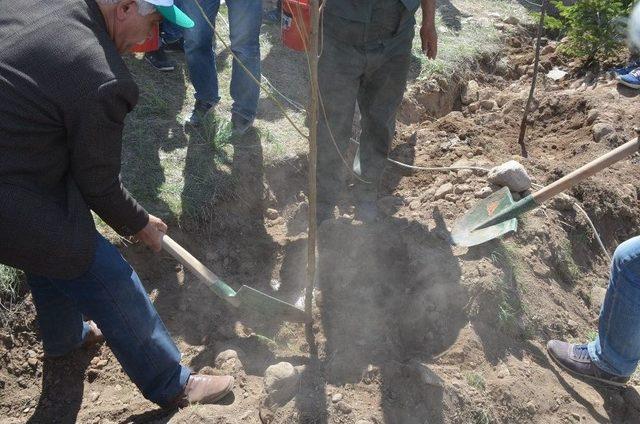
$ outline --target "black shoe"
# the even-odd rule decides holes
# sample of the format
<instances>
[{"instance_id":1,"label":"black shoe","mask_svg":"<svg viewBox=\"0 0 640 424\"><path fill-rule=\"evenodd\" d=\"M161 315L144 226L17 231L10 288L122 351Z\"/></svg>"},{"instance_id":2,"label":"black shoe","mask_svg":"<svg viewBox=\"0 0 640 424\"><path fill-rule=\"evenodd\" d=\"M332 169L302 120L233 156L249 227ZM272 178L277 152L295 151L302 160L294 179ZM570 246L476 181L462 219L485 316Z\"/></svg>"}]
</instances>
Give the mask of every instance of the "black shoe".
<instances>
[{"instance_id":1,"label":"black shoe","mask_svg":"<svg viewBox=\"0 0 640 424\"><path fill-rule=\"evenodd\" d=\"M194 108L190 117L185 123L189 124L194 127L200 127L205 120L207 116L213 114L215 108L215 104L210 103L197 100L195 102Z\"/></svg>"},{"instance_id":2,"label":"black shoe","mask_svg":"<svg viewBox=\"0 0 640 424\"><path fill-rule=\"evenodd\" d=\"M238 114L234 113L233 112L231 120L232 126L232 130L234 135L243 135L252 127L253 123L253 119L250 120Z\"/></svg>"},{"instance_id":3,"label":"black shoe","mask_svg":"<svg viewBox=\"0 0 640 424\"><path fill-rule=\"evenodd\" d=\"M588 352L587 344L572 344L562 341L556 340L552 340L547 343L547 350L552 359L563 368L578 377L618 387L625 387L629 380L629 377L619 376L608 373L598 368L592 361Z\"/></svg>"},{"instance_id":4,"label":"black shoe","mask_svg":"<svg viewBox=\"0 0 640 424\"><path fill-rule=\"evenodd\" d=\"M165 42L163 39L163 46L165 51L179 51L184 52L184 38L180 38L172 42Z\"/></svg>"},{"instance_id":5,"label":"black shoe","mask_svg":"<svg viewBox=\"0 0 640 424\"><path fill-rule=\"evenodd\" d=\"M144 54L144 59L153 66L156 70L163 71L173 71L177 63L169 58L164 50L162 46L157 50L152 52L148 52Z\"/></svg>"}]
</instances>

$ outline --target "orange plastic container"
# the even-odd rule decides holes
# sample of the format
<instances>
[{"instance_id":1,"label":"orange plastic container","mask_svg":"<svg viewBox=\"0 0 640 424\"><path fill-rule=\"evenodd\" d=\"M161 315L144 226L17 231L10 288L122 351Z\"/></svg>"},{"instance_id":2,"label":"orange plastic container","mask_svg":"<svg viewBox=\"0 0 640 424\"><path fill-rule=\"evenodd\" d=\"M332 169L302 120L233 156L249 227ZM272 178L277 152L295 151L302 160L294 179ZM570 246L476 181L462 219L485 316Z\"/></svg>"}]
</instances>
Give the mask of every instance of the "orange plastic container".
<instances>
[{"instance_id":1,"label":"orange plastic container","mask_svg":"<svg viewBox=\"0 0 640 424\"><path fill-rule=\"evenodd\" d=\"M153 29L151 35L142 43L134 45L131 49L131 52L149 52L157 50L159 47L159 25L156 24Z\"/></svg>"},{"instance_id":2,"label":"orange plastic container","mask_svg":"<svg viewBox=\"0 0 640 424\"><path fill-rule=\"evenodd\" d=\"M308 49L311 29L310 10L308 0L283 0L282 7L282 12L281 27L283 44L289 48L296 51L304 51Z\"/></svg>"}]
</instances>

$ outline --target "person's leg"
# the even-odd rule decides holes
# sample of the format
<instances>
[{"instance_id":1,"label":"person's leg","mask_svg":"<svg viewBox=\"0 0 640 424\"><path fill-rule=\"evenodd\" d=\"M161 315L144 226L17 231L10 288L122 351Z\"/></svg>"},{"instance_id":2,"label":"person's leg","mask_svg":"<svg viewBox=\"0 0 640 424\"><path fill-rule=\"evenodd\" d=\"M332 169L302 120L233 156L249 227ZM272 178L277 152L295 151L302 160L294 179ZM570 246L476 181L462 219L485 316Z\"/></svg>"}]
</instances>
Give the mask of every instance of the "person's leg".
<instances>
[{"instance_id":1,"label":"person's leg","mask_svg":"<svg viewBox=\"0 0 640 424\"><path fill-rule=\"evenodd\" d=\"M595 341L591 342L588 346L591 359L596 366L608 373L623 376L630 376L636 369L640 360L640 237L636 237L622 243L616 250L612 263L610 281L606 296L601 311L599 323L599 334Z\"/></svg>"},{"instance_id":2,"label":"person's leg","mask_svg":"<svg viewBox=\"0 0 640 424\"><path fill-rule=\"evenodd\" d=\"M259 37L262 18L262 0L227 0L230 30L231 49L235 56L246 66L245 70L234 57L233 63L230 93L233 99L232 113L240 116L251 123L256 115L260 91L260 87L251 76L252 74L259 82L261 78ZM248 69L251 75L247 73Z\"/></svg>"},{"instance_id":3,"label":"person's leg","mask_svg":"<svg viewBox=\"0 0 640 424\"><path fill-rule=\"evenodd\" d=\"M358 41L358 35L363 29L361 24L352 24L348 21L325 14L323 50L318 66L318 78L319 90L324 110L320 106L318 127L317 162L318 224L330 217L331 212L337 201L339 193L345 189L345 176L348 172L344 160L351 137L356 100L366 59L362 50L344 41L349 35L349 25L353 26L353 39ZM340 40L332 35L340 30Z\"/></svg>"},{"instance_id":4,"label":"person's leg","mask_svg":"<svg viewBox=\"0 0 640 424\"><path fill-rule=\"evenodd\" d=\"M180 27L167 20L163 20L160 27L162 41L166 44L172 44L179 41L183 36L183 29Z\"/></svg>"},{"instance_id":5,"label":"person's leg","mask_svg":"<svg viewBox=\"0 0 640 424\"><path fill-rule=\"evenodd\" d=\"M213 49L213 31L195 1L202 7L211 23L215 25L215 20L220 4L219 0L176 0L176 5L192 18L195 23L194 27L183 31L185 55L191 81L195 90L195 100L210 105L214 105L220 101L215 58L215 53Z\"/></svg>"},{"instance_id":6,"label":"person's leg","mask_svg":"<svg viewBox=\"0 0 640 424\"><path fill-rule=\"evenodd\" d=\"M46 355L52 357L62 356L81 346L85 337L89 330L89 325L83 322L83 317L73 300L58 289L49 278L32 275L28 275L27 278L36 310L38 323L43 344L43 348Z\"/></svg>"},{"instance_id":7,"label":"person's leg","mask_svg":"<svg viewBox=\"0 0 640 424\"><path fill-rule=\"evenodd\" d=\"M76 314L80 313L91 317L103 332L106 341L126 373L138 387L146 398L161 405L168 405L174 398L182 393L187 383L191 371L180 364L180 354L148 297L136 273L122 257L116 248L101 236L97 236L98 242L94 261L86 273L74 280L50 280L52 285L67 296L76 307ZM76 315L74 326L78 327Z\"/></svg>"},{"instance_id":8,"label":"person's leg","mask_svg":"<svg viewBox=\"0 0 640 424\"><path fill-rule=\"evenodd\" d=\"M371 182L371 184L356 183L355 195L358 202L362 204L371 203L370 207L375 209L374 203L377 196L377 188L384 168L395 130L396 112L402 100L405 90L411 54L411 45L413 34L406 32L406 34L390 42L388 46L378 47L369 52L368 68L358 95L358 104L361 114L361 128L359 156L362 175L364 179ZM371 211L371 218L375 216L375 211Z\"/></svg>"}]
</instances>

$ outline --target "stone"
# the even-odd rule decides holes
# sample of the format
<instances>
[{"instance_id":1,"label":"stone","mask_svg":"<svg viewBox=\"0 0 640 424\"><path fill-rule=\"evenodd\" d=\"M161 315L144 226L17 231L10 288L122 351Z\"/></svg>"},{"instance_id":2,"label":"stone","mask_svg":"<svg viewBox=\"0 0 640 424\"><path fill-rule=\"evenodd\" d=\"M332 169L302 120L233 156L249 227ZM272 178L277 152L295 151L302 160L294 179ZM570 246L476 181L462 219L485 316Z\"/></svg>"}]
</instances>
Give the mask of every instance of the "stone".
<instances>
[{"instance_id":1,"label":"stone","mask_svg":"<svg viewBox=\"0 0 640 424\"><path fill-rule=\"evenodd\" d=\"M474 195L477 198L484 198L492 194L493 190L490 187L486 186L488 187L483 187L483 188L475 192Z\"/></svg>"},{"instance_id":2,"label":"stone","mask_svg":"<svg viewBox=\"0 0 640 424\"><path fill-rule=\"evenodd\" d=\"M460 197L454 194L450 193L448 194L446 194L444 198L448 201L454 203L458 201L459 198Z\"/></svg>"},{"instance_id":3,"label":"stone","mask_svg":"<svg viewBox=\"0 0 640 424\"><path fill-rule=\"evenodd\" d=\"M509 370L507 366L503 363L498 368L497 373L497 377L501 379L503 379L510 376L511 375Z\"/></svg>"},{"instance_id":4,"label":"stone","mask_svg":"<svg viewBox=\"0 0 640 424\"><path fill-rule=\"evenodd\" d=\"M554 53L556 49L555 45L551 44L548 44L541 49L541 54L544 55L550 54Z\"/></svg>"},{"instance_id":5,"label":"stone","mask_svg":"<svg viewBox=\"0 0 640 424\"><path fill-rule=\"evenodd\" d=\"M217 355L214 361L215 366L218 372L216 374L222 373L225 374L235 374L242 373L244 369L243 365L239 358L238 352L232 349L228 349L221 352Z\"/></svg>"},{"instance_id":6,"label":"stone","mask_svg":"<svg viewBox=\"0 0 640 424\"><path fill-rule=\"evenodd\" d=\"M523 165L516 161L512 160L491 169L487 177L488 181L499 186L507 187L514 192L520 192L525 191L531 188L531 180Z\"/></svg>"},{"instance_id":7,"label":"stone","mask_svg":"<svg viewBox=\"0 0 640 424\"><path fill-rule=\"evenodd\" d=\"M595 142L599 142L603 140L606 136L614 132L614 128L610 124L606 123L597 123L592 126L592 132Z\"/></svg>"},{"instance_id":8,"label":"stone","mask_svg":"<svg viewBox=\"0 0 640 424\"><path fill-rule=\"evenodd\" d=\"M478 83L474 80L470 80L463 89L461 95L461 101L463 105L468 105L479 100L479 87Z\"/></svg>"},{"instance_id":9,"label":"stone","mask_svg":"<svg viewBox=\"0 0 640 424\"><path fill-rule=\"evenodd\" d=\"M462 182L467 181L473 174L473 170L467 169L463 169L458 171L457 176L457 181Z\"/></svg>"},{"instance_id":10,"label":"stone","mask_svg":"<svg viewBox=\"0 0 640 424\"><path fill-rule=\"evenodd\" d=\"M588 114L587 115L587 124L591 125L596 121L599 116L599 112L596 108L589 110Z\"/></svg>"},{"instance_id":11,"label":"stone","mask_svg":"<svg viewBox=\"0 0 640 424\"><path fill-rule=\"evenodd\" d=\"M497 104L495 100L491 100L487 99L488 100L484 100L480 101L480 105L482 109L489 110L489 111L494 109L497 108Z\"/></svg>"},{"instance_id":12,"label":"stone","mask_svg":"<svg viewBox=\"0 0 640 424\"><path fill-rule=\"evenodd\" d=\"M520 22L520 20L514 16L509 16L508 18L504 19L504 21L503 22L510 25L518 25Z\"/></svg>"},{"instance_id":13,"label":"stone","mask_svg":"<svg viewBox=\"0 0 640 424\"><path fill-rule=\"evenodd\" d=\"M573 197L570 196L565 193L561 193L550 201L551 207L559 211L566 211L573 210L573 206L576 201Z\"/></svg>"},{"instance_id":14,"label":"stone","mask_svg":"<svg viewBox=\"0 0 640 424\"><path fill-rule=\"evenodd\" d=\"M469 112L474 113L476 113L480 108L480 102L476 102L472 103L468 106Z\"/></svg>"},{"instance_id":15,"label":"stone","mask_svg":"<svg viewBox=\"0 0 640 424\"><path fill-rule=\"evenodd\" d=\"M30 366L32 367L36 367L38 363L37 359L35 358L30 357L27 361Z\"/></svg>"},{"instance_id":16,"label":"stone","mask_svg":"<svg viewBox=\"0 0 640 424\"><path fill-rule=\"evenodd\" d=\"M536 405L531 401L530 401L526 404L526 408L527 412L531 415L534 415L536 412Z\"/></svg>"},{"instance_id":17,"label":"stone","mask_svg":"<svg viewBox=\"0 0 640 424\"><path fill-rule=\"evenodd\" d=\"M272 208L268 208L266 211L265 215L268 219L273 220L277 219L279 216L279 214L277 210Z\"/></svg>"},{"instance_id":18,"label":"stone","mask_svg":"<svg viewBox=\"0 0 640 424\"><path fill-rule=\"evenodd\" d=\"M337 393L333 395L331 399L332 403L336 403L340 402L343 399L343 395L341 393Z\"/></svg>"},{"instance_id":19,"label":"stone","mask_svg":"<svg viewBox=\"0 0 640 424\"><path fill-rule=\"evenodd\" d=\"M558 82L563 80L567 77L568 73L565 71L557 67L555 67L547 73L547 77L552 80Z\"/></svg>"},{"instance_id":20,"label":"stone","mask_svg":"<svg viewBox=\"0 0 640 424\"><path fill-rule=\"evenodd\" d=\"M448 194L452 193L454 188L452 183L447 182L438 187L435 193L435 199L439 199L443 198Z\"/></svg>"},{"instance_id":21,"label":"stone","mask_svg":"<svg viewBox=\"0 0 640 424\"><path fill-rule=\"evenodd\" d=\"M421 204L420 200L415 200L411 202L409 206L410 210L414 211L420 208Z\"/></svg>"},{"instance_id":22,"label":"stone","mask_svg":"<svg viewBox=\"0 0 640 424\"><path fill-rule=\"evenodd\" d=\"M89 396L89 398L92 402L96 402L99 398L100 397L100 393L98 392L91 392Z\"/></svg>"},{"instance_id":23,"label":"stone","mask_svg":"<svg viewBox=\"0 0 640 424\"><path fill-rule=\"evenodd\" d=\"M283 405L295 396L298 389L300 375L305 367L295 367L291 364L287 362L282 362L270 366L266 369L264 379L265 390L268 396L268 403Z\"/></svg>"},{"instance_id":24,"label":"stone","mask_svg":"<svg viewBox=\"0 0 640 424\"><path fill-rule=\"evenodd\" d=\"M335 404L335 409L344 414L349 414L351 413L353 409L351 405L344 401L341 401Z\"/></svg>"},{"instance_id":25,"label":"stone","mask_svg":"<svg viewBox=\"0 0 640 424\"><path fill-rule=\"evenodd\" d=\"M456 194L460 194L471 191L472 189L470 185L466 184L461 184L456 186L455 185L454 192Z\"/></svg>"},{"instance_id":26,"label":"stone","mask_svg":"<svg viewBox=\"0 0 640 424\"><path fill-rule=\"evenodd\" d=\"M98 360L95 365L95 368L100 369L105 367L108 363L109 362L105 359L100 359L102 360Z\"/></svg>"}]
</instances>

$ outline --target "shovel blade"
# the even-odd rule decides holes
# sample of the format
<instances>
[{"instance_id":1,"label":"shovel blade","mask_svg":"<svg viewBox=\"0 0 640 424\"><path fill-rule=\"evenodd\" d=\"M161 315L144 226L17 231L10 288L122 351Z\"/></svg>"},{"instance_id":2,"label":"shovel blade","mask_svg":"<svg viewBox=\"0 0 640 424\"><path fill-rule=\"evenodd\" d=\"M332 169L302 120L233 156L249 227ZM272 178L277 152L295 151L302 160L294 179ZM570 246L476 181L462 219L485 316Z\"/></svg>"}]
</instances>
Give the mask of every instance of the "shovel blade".
<instances>
[{"instance_id":1,"label":"shovel blade","mask_svg":"<svg viewBox=\"0 0 640 424\"><path fill-rule=\"evenodd\" d=\"M243 285L237 293L235 297L239 302L239 307L248 310L254 311L259 314L268 317L275 317L290 322L306 323L310 321L310 317L302 310L293 305L259 291L250 287Z\"/></svg>"},{"instance_id":2,"label":"shovel blade","mask_svg":"<svg viewBox=\"0 0 640 424\"><path fill-rule=\"evenodd\" d=\"M508 187L504 187L476 204L464 215L455 222L451 235L452 242L457 245L471 247L499 237L507 233L517 230L517 221L515 218L507 219L494 225L489 226L485 228L477 228L478 226L499 214L512 206L514 202Z\"/></svg>"}]
</instances>

